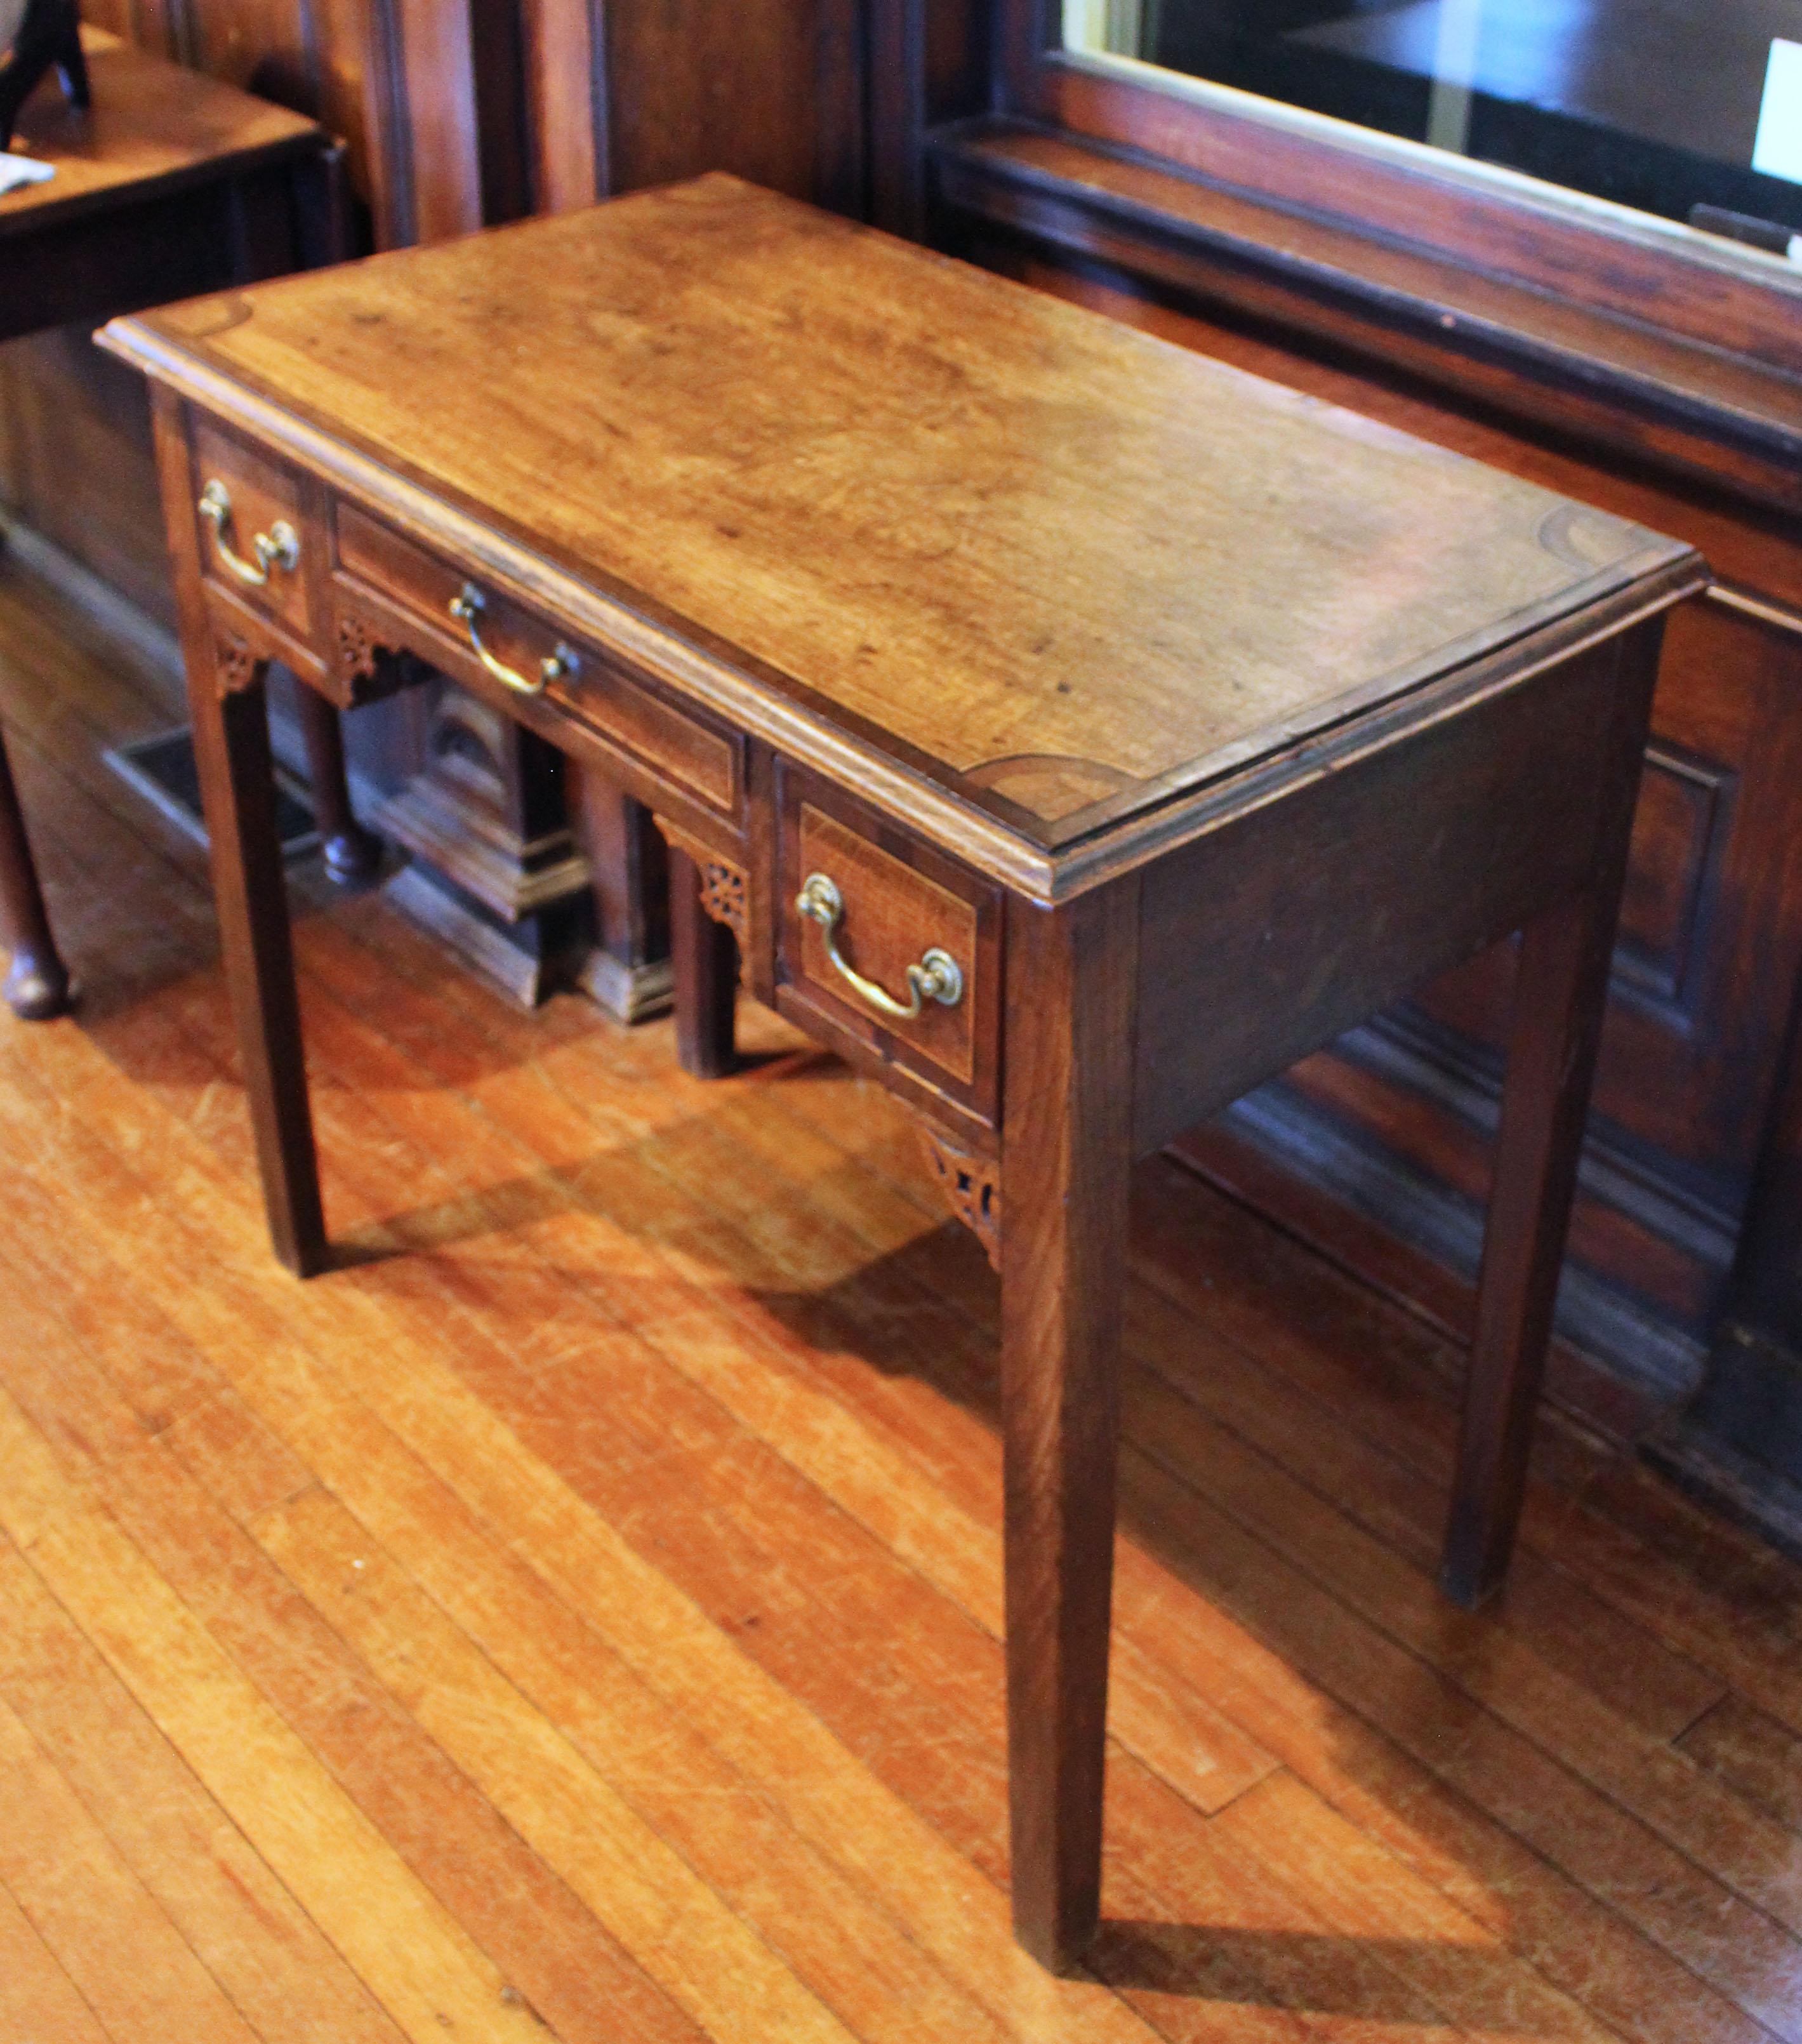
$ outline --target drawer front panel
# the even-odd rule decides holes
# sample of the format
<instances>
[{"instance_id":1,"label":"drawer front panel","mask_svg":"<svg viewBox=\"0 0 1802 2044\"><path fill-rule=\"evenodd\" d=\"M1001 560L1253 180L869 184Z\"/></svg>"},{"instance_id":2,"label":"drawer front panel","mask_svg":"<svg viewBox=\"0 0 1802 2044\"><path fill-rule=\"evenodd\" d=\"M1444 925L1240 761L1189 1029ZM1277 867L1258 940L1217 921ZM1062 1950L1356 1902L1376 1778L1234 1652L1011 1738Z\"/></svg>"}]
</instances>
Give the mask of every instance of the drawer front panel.
<instances>
[{"instance_id":1,"label":"drawer front panel","mask_svg":"<svg viewBox=\"0 0 1802 2044\"><path fill-rule=\"evenodd\" d=\"M634 755L716 809L736 816L743 790L742 741L709 725L628 675L605 656L567 640L540 617L485 589L478 628L482 644L496 659L527 679L537 679L548 660L556 672L541 699ZM475 658L467 624L451 615L451 606L463 590L466 578L446 563L348 506L340 505L336 518L336 558L340 574L372 589L428 627L431 636L413 649L455 674Z\"/></svg>"},{"instance_id":2,"label":"drawer front panel","mask_svg":"<svg viewBox=\"0 0 1802 2044\"><path fill-rule=\"evenodd\" d=\"M992 1120L996 1105L998 1039L1000 899L989 885L905 838L807 777L793 773L785 778L779 910L783 978L809 1008L958 1103ZM952 1004L924 997L915 1019L897 1018L853 983L844 967L905 1005L910 1001L909 967L926 967L935 952L947 955L962 982L959 997ZM799 909L797 897L815 874L831 882L840 908L832 930Z\"/></svg>"},{"instance_id":3,"label":"drawer front panel","mask_svg":"<svg viewBox=\"0 0 1802 2044\"><path fill-rule=\"evenodd\" d=\"M318 540L305 521L302 486L298 477L205 421L196 422L193 438L198 541L204 572L209 581L286 625L302 639L310 639L313 622L311 588ZM277 542L291 534L296 553L293 566L273 555ZM223 512L216 521L202 514L199 501L210 494L219 499ZM229 557L235 556L244 569L262 575L260 582L232 569Z\"/></svg>"}]
</instances>

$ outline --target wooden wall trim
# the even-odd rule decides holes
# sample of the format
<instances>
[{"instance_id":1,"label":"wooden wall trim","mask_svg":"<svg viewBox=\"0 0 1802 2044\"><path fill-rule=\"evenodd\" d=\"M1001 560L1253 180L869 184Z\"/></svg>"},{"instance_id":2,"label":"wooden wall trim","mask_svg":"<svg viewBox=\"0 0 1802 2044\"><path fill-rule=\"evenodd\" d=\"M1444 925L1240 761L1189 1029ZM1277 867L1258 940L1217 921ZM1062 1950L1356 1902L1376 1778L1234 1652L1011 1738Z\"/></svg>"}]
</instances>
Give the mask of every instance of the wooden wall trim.
<instances>
[{"instance_id":1,"label":"wooden wall trim","mask_svg":"<svg viewBox=\"0 0 1802 2044\"><path fill-rule=\"evenodd\" d=\"M377 191L377 235L383 247L434 241L475 231L483 224L479 127L471 19L467 6L444 5L444 0L371 0L372 24L378 30L371 53L371 126L387 170Z\"/></svg>"},{"instance_id":2,"label":"wooden wall trim","mask_svg":"<svg viewBox=\"0 0 1802 2044\"><path fill-rule=\"evenodd\" d=\"M918 240L924 232L925 217L924 140L927 120L927 0L870 0L868 48L870 170L868 182L870 216L874 224L890 232Z\"/></svg>"},{"instance_id":3,"label":"wooden wall trim","mask_svg":"<svg viewBox=\"0 0 1802 2044\"><path fill-rule=\"evenodd\" d=\"M1707 593L1709 600L1792 636L1802 636L1802 612L1760 595L1716 581Z\"/></svg>"},{"instance_id":4,"label":"wooden wall trim","mask_svg":"<svg viewBox=\"0 0 1802 2044\"><path fill-rule=\"evenodd\" d=\"M1796 374L1802 373L1802 280L1789 266L1666 223L1431 148L1151 67L1064 54L1059 0L997 0L1003 101L1009 110L1062 132L1128 148L1250 192L1435 248L1454 259Z\"/></svg>"},{"instance_id":5,"label":"wooden wall trim","mask_svg":"<svg viewBox=\"0 0 1802 2044\"><path fill-rule=\"evenodd\" d=\"M592 202L612 191L606 59L607 0L521 0L529 172L534 212L557 213Z\"/></svg>"},{"instance_id":6,"label":"wooden wall trim","mask_svg":"<svg viewBox=\"0 0 1802 2044\"><path fill-rule=\"evenodd\" d=\"M1143 280L1354 347L1511 411L1695 476L1787 513L1802 511L1802 378L1596 309L1562 304L1537 290L1339 222L1304 214L1094 142L991 118L936 130L928 140L936 192L945 206L1070 254L1099 260Z\"/></svg>"}]
</instances>

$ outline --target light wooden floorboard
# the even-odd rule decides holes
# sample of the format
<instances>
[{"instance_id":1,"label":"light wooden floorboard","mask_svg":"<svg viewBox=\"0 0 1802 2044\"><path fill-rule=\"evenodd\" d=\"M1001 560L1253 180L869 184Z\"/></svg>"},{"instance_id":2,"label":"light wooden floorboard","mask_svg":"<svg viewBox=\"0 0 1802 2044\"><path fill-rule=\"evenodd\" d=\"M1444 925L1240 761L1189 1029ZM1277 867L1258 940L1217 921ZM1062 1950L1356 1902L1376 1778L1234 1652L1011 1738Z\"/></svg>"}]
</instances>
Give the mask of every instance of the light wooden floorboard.
<instances>
[{"instance_id":1,"label":"light wooden floorboard","mask_svg":"<svg viewBox=\"0 0 1802 2044\"><path fill-rule=\"evenodd\" d=\"M0 2044L543 2040L970 2042L1488 2038L1802 2044L1802 1574L1555 1419L1543 1431L1516 1581L1495 1614L1453 1612L1431 1585L1455 1419L1456 1360L1438 1335L1162 1160L1141 1173L1131 1302L1104 1932L1085 1977L1049 1979L1008 1938L993 1281L974 1243L945 1221L904 1117L882 1095L747 1005L751 1069L710 1088L677 1070L667 1024L626 1033L567 997L527 1017L488 994L383 906L297 874L299 955L337 1269L301 1287L267 1254L200 855L107 774L102 747L167 720L158 692L13 570L0 568L0 707L83 1007L63 1023L0 1027Z\"/></svg>"}]
</instances>

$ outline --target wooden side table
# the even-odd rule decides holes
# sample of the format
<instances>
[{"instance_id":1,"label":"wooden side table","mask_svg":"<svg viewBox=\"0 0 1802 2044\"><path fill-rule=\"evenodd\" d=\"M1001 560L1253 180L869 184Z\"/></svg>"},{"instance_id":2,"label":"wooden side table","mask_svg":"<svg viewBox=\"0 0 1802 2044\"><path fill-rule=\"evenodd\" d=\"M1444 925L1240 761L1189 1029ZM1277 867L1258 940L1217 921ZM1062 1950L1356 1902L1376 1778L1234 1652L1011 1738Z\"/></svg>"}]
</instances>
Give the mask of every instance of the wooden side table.
<instances>
[{"instance_id":1,"label":"wooden side table","mask_svg":"<svg viewBox=\"0 0 1802 2044\"><path fill-rule=\"evenodd\" d=\"M670 839L682 1055L702 1074L730 1064L734 972L818 1039L874 1073L916 1112L953 1204L1001 1269L1013 1888L1018 1934L1050 1964L1079 1953L1097 1918L1128 1178L1133 1160L1450 963L1520 929L1519 1002L1444 1582L1470 1604L1500 1581L1518 1512L1665 611L1706 579L1690 549L1021 288L720 177L694 184L116 323L106 344L150 374L227 957L275 1244L303 1275L328 1261L281 867L272 828L262 677L276 658L338 703L406 684L410 656L448 673L645 801ZM291 565L253 592L236 581L197 505L225 492L240 550L285 521L298 536Z\"/></svg>"},{"instance_id":2,"label":"wooden side table","mask_svg":"<svg viewBox=\"0 0 1802 2044\"><path fill-rule=\"evenodd\" d=\"M13 146L55 166L53 178L0 197L0 342L54 325L102 320L151 304L340 260L348 253L340 146L313 121L139 50L102 30L83 30L93 91L90 110L71 109L49 79L27 104ZM0 751L0 939L13 955L3 997L26 1020L52 1016L67 1005L68 976L50 931L11 774ZM338 720L330 707L303 690L305 729L326 863L341 878L372 871L378 848L356 825L349 808Z\"/></svg>"}]
</instances>

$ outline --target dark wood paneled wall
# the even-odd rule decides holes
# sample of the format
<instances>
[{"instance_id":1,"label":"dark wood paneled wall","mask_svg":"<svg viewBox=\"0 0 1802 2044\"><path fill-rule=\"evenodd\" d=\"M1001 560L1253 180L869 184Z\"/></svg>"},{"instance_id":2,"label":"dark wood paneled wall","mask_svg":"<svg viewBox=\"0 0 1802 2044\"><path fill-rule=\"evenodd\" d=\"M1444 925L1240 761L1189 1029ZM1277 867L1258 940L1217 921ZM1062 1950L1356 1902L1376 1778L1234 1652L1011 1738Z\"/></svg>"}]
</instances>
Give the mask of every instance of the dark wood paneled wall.
<instances>
[{"instance_id":1,"label":"dark wood paneled wall","mask_svg":"<svg viewBox=\"0 0 1802 2044\"><path fill-rule=\"evenodd\" d=\"M87 17L98 25L319 117L347 140L367 237L379 247L437 239L496 221L719 167L849 211L862 205L863 142L860 0L85 0ZM171 618L141 387L75 334L49 334L0 348L0 501L167 622Z\"/></svg>"},{"instance_id":2,"label":"dark wood paneled wall","mask_svg":"<svg viewBox=\"0 0 1802 2044\"><path fill-rule=\"evenodd\" d=\"M1547 276L1578 256L1543 221L1509 254L1507 225L1477 221L1490 202L1422 164L1415 190L1395 171L1377 194L1275 140L1258 148L1254 119L1202 113L1185 101L1047 63L1054 11L1039 0L935 0L932 35L955 45L955 21L987 22L1001 67L990 93L917 63L886 103L878 81L872 135L904 158L872 166L872 192L902 225L910 189L928 201L924 229L944 247L1698 544L1717 571L1714 591L1672 622L1662 671L1561 1321L1608 1369L1571 1365L1562 1389L1604 1424L1627 1432L1664 1430L1666 1462L1775 1528L1802 1503L1802 548L1792 513L1793 466L1746 465L1728 405L1660 412L1651 375L1631 402L1611 393L1667 302L1687 305L1685 267L1646 252L1612 267L1594 247L1547 301ZM1514 965L1504 946L1293 1072L1180 1147L1216 1177L1370 1276L1461 1324L1478 1246ZM1723 391L1737 375L1774 391L1769 290L1749 271L1745 336L1724 286L1708 335L1672 324L1675 348L1718 337ZM1527 361L1537 305L1595 340L1596 360L1564 384ZM924 0L876 0L875 40L922 31ZM1492 335L1479 349L1458 339L1466 291L1483 293ZM1355 219L1366 198L1416 220L1373 236ZM1792 432L1802 395L1772 414L1773 432ZM1004 117L953 125L985 103ZM1400 244L1424 221L1445 233ZM1631 291L1635 321L1607 295Z\"/></svg>"}]
</instances>

